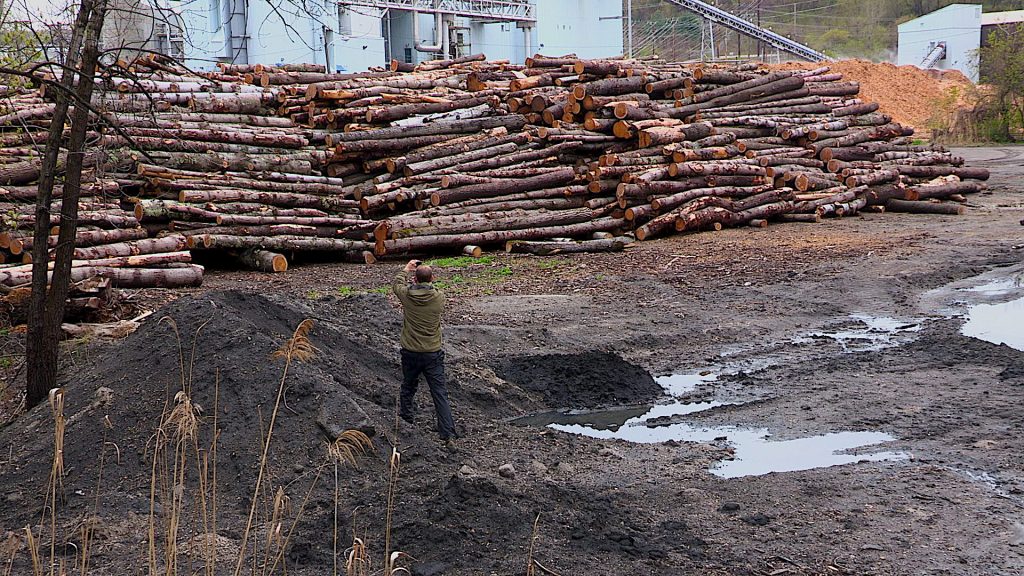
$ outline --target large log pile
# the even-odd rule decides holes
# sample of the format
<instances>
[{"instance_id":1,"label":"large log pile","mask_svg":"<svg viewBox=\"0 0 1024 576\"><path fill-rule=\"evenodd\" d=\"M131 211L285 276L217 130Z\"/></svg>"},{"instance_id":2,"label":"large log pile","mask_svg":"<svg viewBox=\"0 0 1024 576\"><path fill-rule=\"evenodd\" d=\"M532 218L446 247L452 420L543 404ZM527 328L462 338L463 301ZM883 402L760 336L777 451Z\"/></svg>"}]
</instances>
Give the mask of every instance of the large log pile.
<instances>
[{"instance_id":1,"label":"large log pile","mask_svg":"<svg viewBox=\"0 0 1024 576\"><path fill-rule=\"evenodd\" d=\"M281 271L292 255L316 251L366 263L385 256L506 246L509 251L536 253L620 249L632 238L647 240L664 234L851 215L863 210L956 214L965 195L983 190L987 171L968 167L945 150L913 141L913 131L878 112L878 105L858 99L859 87L827 69L771 72L750 65L729 69L640 60L581 60L571 56L530 58L524 66L474 56L354 74L333 74L314 67L222 66L220 72L197 76L162 58L146 58L103 76L94 104L104 111L95 126L90 196L82 199L77 269L102 274L119 286L195 284L202 270L187 261L185 250L217 252L258 270ZM0 197L6 212L0 246L5 259L23 263L0 270L0 284L22 283L41 137L53 108L44 90L17 95L0 106Z\"/></svg>"}]
</instances>

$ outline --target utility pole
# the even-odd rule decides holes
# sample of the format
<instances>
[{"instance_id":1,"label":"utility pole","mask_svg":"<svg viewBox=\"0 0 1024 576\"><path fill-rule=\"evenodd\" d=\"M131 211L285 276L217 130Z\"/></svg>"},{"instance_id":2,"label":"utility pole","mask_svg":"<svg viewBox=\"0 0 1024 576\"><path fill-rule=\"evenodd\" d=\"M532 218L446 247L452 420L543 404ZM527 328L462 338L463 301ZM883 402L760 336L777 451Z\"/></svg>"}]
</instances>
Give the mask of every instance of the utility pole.
<instances>
[{"instance_id":1,"label":"utility pole","mask_svg":"<svg viewBox=\"0 0 1024 576\"><path fill-rule=\"evenodd\" d=\"M758 0L757 5L757 24L758 28L761 28L761 10L762 4L761 0ZM758 59L762 61L764 60L763 53L763 43L759 38L757 47L758 55Z\"/></svg>"},{"instance_id":2,"label":"utility pole","mask_svg":"<svg viewBox=\"0 0 1024 576\"><path fill-rule=\"evenodd\" d=\"M632 0L627 0L627 38L628 50L627 54L630 59L634 57L633 50L633 31L632 8Z\"/></svg>"}]
</instances>

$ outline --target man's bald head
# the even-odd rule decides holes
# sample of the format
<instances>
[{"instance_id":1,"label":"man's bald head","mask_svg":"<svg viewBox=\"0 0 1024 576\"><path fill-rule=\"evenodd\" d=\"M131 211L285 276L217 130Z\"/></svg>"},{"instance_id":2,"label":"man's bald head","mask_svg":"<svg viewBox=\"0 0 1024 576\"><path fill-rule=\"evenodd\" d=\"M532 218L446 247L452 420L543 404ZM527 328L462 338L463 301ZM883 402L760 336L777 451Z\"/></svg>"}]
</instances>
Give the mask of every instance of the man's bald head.
<instances>
[{"instance_id":1,"label":"man's bald head","mask_svg":"<svg viewBox=\"0 0 1024 576\"><path fill-rule=\"evenodd\" d=\"M430 283L433 279L432 268L427 265L419 265L415 270L415 277L417 283Z\"/></svg>"}]
</instances>

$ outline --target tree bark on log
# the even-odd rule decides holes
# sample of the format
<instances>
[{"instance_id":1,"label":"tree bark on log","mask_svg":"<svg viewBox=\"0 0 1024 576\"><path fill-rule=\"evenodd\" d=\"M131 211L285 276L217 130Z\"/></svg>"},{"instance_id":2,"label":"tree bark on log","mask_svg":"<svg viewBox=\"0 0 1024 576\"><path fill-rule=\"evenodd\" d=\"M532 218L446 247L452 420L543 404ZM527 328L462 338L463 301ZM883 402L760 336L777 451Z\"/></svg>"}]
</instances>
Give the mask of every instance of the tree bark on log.
<instances>
[{"instance_id":1,"label":"tree bark on log","mask_svg":"<svg viewBox=\"0 0 1024 576\"><path fill-rule=\"evenodd\" d=\"M288 265L287 258L281 254L265 250L255 249L256 248L243 251L235 255L238 262L247 268L252 270L261 272L278 273L287 271Z\"/></svg>"},{"instance_id":2,"label":"tree bark on log","mask_svg":"<svg viewBox=\"0 0 1024 576\"><path fill-rule=\"evenodd\" d=\"M209 202L252 202L277 206L304 208L315 208L330 211L334 211L359 208L359 202L352 200L326 197L306 194L279 192L270 192L235 189L220 189L216 190L182 190L179 194L178 201L186 203Z\"/></svg>"},{"instance_id":3,"label":"tree bark on log","mask_svg":"<svg viewBox=\"0 0 1024 576\"><path fill-rule=\"evenodd\" d=\"M933 214L962 215L966 213L966 207L956 204L937 203L925 201L911 201L907 200L891 199L886 202L885 207L888 212L902 212L918 214Z\"/></svg>"},{"instance_id":4,"label":"tree bark on log","mask_svg":"<svg viewBox=\"0 0 1024 576\"><path fill-rule=\"evenodd\" d=\"M100 267L79 267L71 268L70 278L72 282L77 282L94 277L110 279L113 288L173 288L196 287L201 285L204 270L202 266L191 264L186 264L180 267L166 268L122 268ZM48 281L52 276L52 272L47 274Z\"/></svg>"},{"instance_id":5,"label":"tree bark on log","mask_svg":"<svg viewBox=\"0 0 1024 576\"><path fill-rule=\"evenodd\" d=\"M548 188L569 183L576 178L576 172L571 168L563 168L557 171L545 173L531 178L526 178L510 182L502 182L479 184L440 190L433 193L430 198L432 206L438 206L472 198L493 197L527 191Z\"/></svg>"},{"instance_id":6,"label":"tree bark on log","mask_svg":"<svg viewBox=\"0 0 1024 576\"><path fill-rule=\"evenodd\" d=\"M160 238L146 239L113 243L89 247L75 248L73 257L77 260L86 260L103 258L172 252L176 252L186 249L186 237L179 235L169 235Z\"/></svg>"},{"instance_id":7,"label":"tree bark on log","mask_svg":"<svg viewBox=\"0 0 1024 576\"><path fill-rule=\"evenodd\" d=\"M362 241L302 236L243 236L212 234L188 236L189 249L257 249L273 251L324 251L328 252L368 250L372 248L372 244Z\"/></svg>"},{"instance_id":8,"label":"tree bark on log","mask_svg":"<svg viewBox=\"0 0 1024 576\"><path fill-rule=\"evenodd\" d=\"M539 228L531 228L519 230L499 230L469 234L430 236L422 236L377 242L374 253L379 256L402 253L426 251L431 249L452 248L470 243L476 245L489 245L500 244L510 240L532 240L548 238L581 236L600 231L609 231L621 229L626 224L623 219L606 217L576 224Z\"/></svg>"},{"instance_id":9,"label":"tree bark on log","mask_svg":"<svg viewBox=\"0 0 1024 576\"><path fill-rule=\"evenodd\" d=\"M509 253L528 254L543 256L572 253L615 252L620 251L633 242L627 237L614 237L609 239L600 239L577 241L537 241L513 240L506 242L505 250Z\"/></svg>"},{"instance_id":10,"label":"tree bark on log","mask_svg":"<svg viewBox=\"0 0 1024 576\"><path fill-rule=\"evenodd\" d=\"M928 184L912 187L907 189L904 195L904 200L913 201L929 199L946 199L952 196L960 194L970 194L979 193L988 187L982 182L952 182L947 184L933 185Z\"/></svg>"}]
</instances>

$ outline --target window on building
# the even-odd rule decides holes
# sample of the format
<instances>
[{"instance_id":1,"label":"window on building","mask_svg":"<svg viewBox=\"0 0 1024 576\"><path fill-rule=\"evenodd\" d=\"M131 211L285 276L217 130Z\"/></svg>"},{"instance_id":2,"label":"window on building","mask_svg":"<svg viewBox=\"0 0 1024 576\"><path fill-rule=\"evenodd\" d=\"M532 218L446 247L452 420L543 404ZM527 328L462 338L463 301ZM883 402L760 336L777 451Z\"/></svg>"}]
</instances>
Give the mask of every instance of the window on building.
<instances>
[{"instance_id":1,"label":"window on building","mask_svg":"<svg viewBox=\"0 0 1024 576\"><path fill-rule=\"evenodd\" d=\"M343 6L339 4L338 7L338 34L344 37L348 37L352 36L352 21L351 12Z\"/></svg>"},{"instance_id":2,"label":"window on building","mask_svg":"<svg viewBox=\"0 0 1024 576\"><path fill-rule=\"evenodd\" d=\"M404 49L404 62L409 64L413 63L413 55L411 46Z\"/></svg>"}]
</instances>

